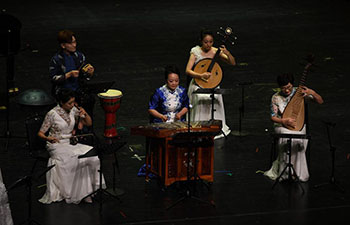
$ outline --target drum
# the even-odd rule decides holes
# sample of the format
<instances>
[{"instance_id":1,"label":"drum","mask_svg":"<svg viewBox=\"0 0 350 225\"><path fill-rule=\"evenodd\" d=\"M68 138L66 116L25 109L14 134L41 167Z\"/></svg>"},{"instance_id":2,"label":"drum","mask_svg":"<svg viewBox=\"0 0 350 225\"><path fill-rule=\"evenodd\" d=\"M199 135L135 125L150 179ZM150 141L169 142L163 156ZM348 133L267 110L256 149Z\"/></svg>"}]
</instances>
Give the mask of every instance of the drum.
<instances>
[{"instance_id":1,"label":"drum","mask_svg":"<svg viewBox=\"0 0 350 225\"><path fill-rule=\"evenodd\" d=\"M105 112L105 125L104 136L110 138L118 136L117 130L116 127L116 112L120 107L122 92L118 90L113 89L109 89L107 92L99 93L98 92L98 96L100 99L101 106Z\"/></svg>"}]
</instances>

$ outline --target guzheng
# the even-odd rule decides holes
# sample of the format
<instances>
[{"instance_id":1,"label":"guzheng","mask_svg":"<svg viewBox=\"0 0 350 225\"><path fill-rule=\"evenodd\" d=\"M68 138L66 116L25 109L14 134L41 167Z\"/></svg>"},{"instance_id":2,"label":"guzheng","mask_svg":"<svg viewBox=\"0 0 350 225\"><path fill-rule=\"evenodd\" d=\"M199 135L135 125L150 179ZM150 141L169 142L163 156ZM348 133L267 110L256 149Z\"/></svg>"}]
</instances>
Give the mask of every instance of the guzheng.
<instances>
[{"instance_id":1,"label":"guzheng","mask_svg":"<svg viewBox=\"0 0 350 225\"><path fill-rule=\"evenodd\" d=\"M188 132L188 122L176 121L177 122L165 123L157 123L132 127L131 128L131 135L137 135L149 137L160 138L168 137L172 136L177 133ZM221 120L214 120L210 121L199 121L190 123L190 132L220 132L222 125Z\"/></svg>"},{"instance_id":2,"label":"guzheng","mask_svg":"<svg viewBox=\"0 0 350 225\"><path fill-rule=\"evenodd\" d=\"M222 125L221 121L212 120L214 121L204 121L191 123L190 133L196 134L201 139L205 140L205 146L195 147L190 147L186 145L176 146L173 142L187 132L188 132L188 125L186 122L158 123L141 126L131 127L131 135L140 135L146 137L146 180L148 180L148 174L152 173L157 175L163 185L167 186L177 181L182 181L187 179L188 172L191 177L193 177L195 171L200 178L209 182L213 182L214 176L214 136L220 132ZM187 168L189 158L191 167Z\"/></svg>"}]
</instances>

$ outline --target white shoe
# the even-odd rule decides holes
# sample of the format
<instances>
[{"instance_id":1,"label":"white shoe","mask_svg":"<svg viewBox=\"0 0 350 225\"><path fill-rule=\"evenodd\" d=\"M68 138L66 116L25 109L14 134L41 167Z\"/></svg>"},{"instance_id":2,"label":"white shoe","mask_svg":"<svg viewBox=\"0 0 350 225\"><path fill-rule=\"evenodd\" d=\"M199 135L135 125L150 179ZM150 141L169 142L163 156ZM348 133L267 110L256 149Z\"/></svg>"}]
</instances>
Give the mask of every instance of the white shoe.
<instances>
[{"instance_id":1,"label":"white shoe","mask_svg":"<svg viewBox=\"0 0 350 225\"><path fill-rule=\"evenodd\" d=\"M229 129L225 130L222 130L226 137L227 136L231 133L231 130Z\"/></svg>"},{"instance_id":2,"label":"white shoe","mask_svg":"<svg viewBox=\"0 0 350 225\"><path fill-rule=\"evenodd\" d=\"M226 137L230 134L231 130L226 126L225 128L228 128L226 129L223 128L220 133L219 135L218 133L218 135L214 137L214 140L222 138L226 136Z\"/></svg>"},{"instance_id":3,"label":"white shoe","mask_svg":"<svg viewBox=\"0 0 350 225\"><path fill-rule=\"evenodd\" d=\"M219 139L224 137L226 136L222 133L220 133L220 134L215 136L214 139L214 140Z\"/></svg>"},{"instance_id":4,"label":"white shoe","mask_svg":"<svg viewBox=\"0 0 350 225\"><path fill-rule=\"evenodd\" d=\"M91 203L93 202L91 197L90 196L86 198L85 197L84 202L92 204Z\"/></svg>"}]
</instances>

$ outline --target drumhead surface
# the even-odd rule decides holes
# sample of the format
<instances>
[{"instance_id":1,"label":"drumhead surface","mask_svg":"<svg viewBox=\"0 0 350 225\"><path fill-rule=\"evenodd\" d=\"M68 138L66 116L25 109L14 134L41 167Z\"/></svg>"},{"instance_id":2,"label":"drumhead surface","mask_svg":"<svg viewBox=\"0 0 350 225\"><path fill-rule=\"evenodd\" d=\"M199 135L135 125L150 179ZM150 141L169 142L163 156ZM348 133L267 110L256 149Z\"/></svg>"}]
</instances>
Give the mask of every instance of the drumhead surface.
<instances>
[{"instance_id":1,"label":"drumhead surface","mask_svg":"<svg viewBox=\"0 0 350 225\"><path fill-rule=\"evenodd\" d=\"M98 96L102 98L109 98L122 97L122 92L119 90L114 89L110 89L108 90L107 91L107 92L98 93Z\"/></svg>"}]
</instances>

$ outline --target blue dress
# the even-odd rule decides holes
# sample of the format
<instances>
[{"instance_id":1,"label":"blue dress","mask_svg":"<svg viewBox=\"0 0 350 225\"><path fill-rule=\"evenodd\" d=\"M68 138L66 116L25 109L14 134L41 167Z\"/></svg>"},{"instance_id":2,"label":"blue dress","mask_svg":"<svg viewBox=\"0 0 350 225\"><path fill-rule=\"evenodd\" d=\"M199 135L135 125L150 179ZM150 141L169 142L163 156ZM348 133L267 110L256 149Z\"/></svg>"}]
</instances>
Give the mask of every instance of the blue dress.
<instances>
[{"instance_id":1,"label":"blue dress","mask_svg":"<svg viewBox=\"0 0 350 225\"><path fill-rule=\"evenodd\" d=\"M157 89L151 97L150 101L149 102L149 109L153 109L164 115L167 115L168 119L166 122L173 122L175 119L175 115L179 112L184 108L188 108L189 104L189 100L187 95L187 91L183 87L179 86L173 91L168 88L166 84L161 87ZM151 117L151 122L153 123L164 122L159 118ZM181 119L182 121L186 118L182 117Z\"/></svg>"}]
</instances>

